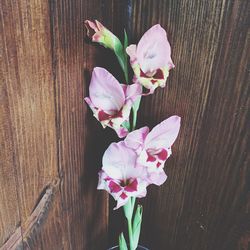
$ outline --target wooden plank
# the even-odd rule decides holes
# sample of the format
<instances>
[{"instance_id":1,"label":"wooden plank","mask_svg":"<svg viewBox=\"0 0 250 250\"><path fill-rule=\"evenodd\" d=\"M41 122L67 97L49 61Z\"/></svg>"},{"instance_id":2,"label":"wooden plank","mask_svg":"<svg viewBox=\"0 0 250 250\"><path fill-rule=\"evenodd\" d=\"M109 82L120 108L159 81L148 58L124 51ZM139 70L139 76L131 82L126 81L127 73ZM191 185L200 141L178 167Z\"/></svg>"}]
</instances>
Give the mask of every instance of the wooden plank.
<instances>
[{"instance_id":1,"label":"wooden plank","mask_svg":"<svg viewBox=\"0 0 250 250\"><path fill-rule=\"evenodd\" d=\"M62 199L64 227L68 229L63 231L63 235L67 242L65 249L104 249L107 243L108 209L108 198L107 194L96 190L98 177L97 173L100 170L102 154L109 143L115 136L112 131L104 131L92 115L86 104L84 103L83 98L88 95L88 89L91 73L94 66L105 66L109 65L110 59L106 58L112 54L103 48L93 45L86 38L84 41L84 20L89 19L108 20L107 26L112 25L110 18L112 14L112 1L103 2L98 0L92 1L76 1L64 0L62 1L53 1L50 6L52 21L53 55L53 68L55 76L56 92L57 124L59 156L58 154L60 178L62 180L60 189L62 194Z\"/></svg>"},{"instance_id":2,"label":"wooden plank","mask_svg":"<svg viewBox=\"0 0 250 250\"><path fill-rule=\"evenodd\" d=\"M10 180L9 187L10 195L8 199L13 203L9 210L5 207L3 209L8 217L10 211L13 215L12 221L17 221L18 210L15 205L18 200L20 211L21 230L26 242L24 248L36 246L35 249L50 249L54 245L61 249L61 240L60 245L56 245L58 239L49 235L59 235L60 228L55 226L55 215L47 223L53 227L52 230L44 229L43 236L44 242L41 241L40 234L24 235L25 231L29 232L32 211L35 209L40 196L46 186L50 183L57 177L56 134L54 100L54 89L53 85L51 51L49 7L47 1L25 1L3 0L1 3L1 24L3 32L4 42L4 48L3 61L6 66L4 70L5 90L6 94L1 96L5 98L5 111L8 114L3 117L7 120L2 121L6 139L5 150L9 150L9 154L14 160L8 163L10 171L9 175L1 170L1 174L8 182L8 177L12 175L11 165L15 167L16 173L18 197L12 194L15 187L13 181ZM8 233L8 226L13 227L13 222L6 219L4 227L4 231ZM39 232L41 224L34 224L36 229L31 232ZM5 163L9 160L1 154L1 162L4 158ZM45 214L50 211L44 211ZM3 184L1 180L1 188Z\"/></svg>"},{"instance_id":3,"label":"wooden plank","mask_svg":"<svg viewBox=\"0 0 250 250\"><path fill-rule=\"evenodd\" d=\"M151 187L144 203L144 219L142 240L150 249L234 249L237 239L232 240L230 230L237 223L240 212L246 210L247 194L247 144L246 140L247 128L246 122L248 102L246 89L247 75L246 65L249 52L246 41L247 27L247 1L156 1L132 1L132 18L131 31L132 41L138 41L141 35L154 24L159 23L167 30L173 53L173 60L177 67L170 74L167 87L163 90L157 90L155 95L143 99L139 120L140 127L146 124L153 126L170 115L177 114L182 117L182 126L180 135L173 149L173 156L167 162L166 170L169 177L167 182L161 187Z\"/></svg>"},{"instance_id":4,"label":"wooden plank","mask_svg":"<svg viewBox=\"0 0 250 250\"><path fill-rule=\"evenodd\" d=\"M6 59L3 63L1 60L1 67L2 71L1 74L0 97L1 104L0 107L0 140L1 144L0 149L0 157L1 161L0 174L0 247L6 241L15 230L20 223L20 219L18 203L18 195L16 181L15 156L13 149L13 139L10 118L9 106L7 93L6 88L6 83L9 76L12 72L6 72L7 65L12 63L10 58L5 54L3 48L4 40L1 39L1 53ZM2 12L1 14L0 19L3 20ZM3 31L2 26L1 24L1 31Z\"/></svg>"}]
</instances>

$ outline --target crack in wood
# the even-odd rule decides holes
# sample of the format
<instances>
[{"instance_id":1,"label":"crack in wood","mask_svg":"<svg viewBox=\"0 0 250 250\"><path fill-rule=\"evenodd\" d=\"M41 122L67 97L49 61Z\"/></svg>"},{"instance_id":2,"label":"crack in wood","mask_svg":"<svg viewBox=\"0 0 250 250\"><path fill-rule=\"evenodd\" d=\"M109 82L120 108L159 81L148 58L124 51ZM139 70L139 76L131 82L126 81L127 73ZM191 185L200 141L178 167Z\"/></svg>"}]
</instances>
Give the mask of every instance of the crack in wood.
<instances>
[{"instance_id":1,"label":"crack in wood","mask_svg":"<svg viewBox=\"0 0 250 250\"><path fill-rule=\"evenodd\" d=\"M24 224L19 226L15 231L3 245L0 250L19 250L24 249L24 245L28 246L32 243L32 239L34 236L41 228L48 215L50 209L52 205L54 196L58 189L60 181L59 178L56 178L44 188L40 195L36 204L32 212Z\"/></svg>"}]
</instances>

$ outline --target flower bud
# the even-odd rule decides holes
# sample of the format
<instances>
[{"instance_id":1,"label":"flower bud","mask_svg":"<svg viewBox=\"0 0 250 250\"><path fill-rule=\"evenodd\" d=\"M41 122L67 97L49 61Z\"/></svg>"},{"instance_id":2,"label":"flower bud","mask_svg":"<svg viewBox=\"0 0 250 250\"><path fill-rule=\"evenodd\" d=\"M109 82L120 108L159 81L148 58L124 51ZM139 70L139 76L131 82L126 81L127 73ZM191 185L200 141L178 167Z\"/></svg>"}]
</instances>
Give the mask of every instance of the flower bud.
<instances>
[{"instance_id":1,"label":"flower bud","mask_svg":"<svg viewBox=\"0 0 250 250\"><path fill-rule=\"evenodd\" d=\"M117 51L122 48L122 45L119 39L115 35L99 22L96 19L94 22L87 20L84 23L87 30L87 34L92 41L92 42L96 42L104 46L105 47L115 51Z\"/></svg>"}]
</instances>

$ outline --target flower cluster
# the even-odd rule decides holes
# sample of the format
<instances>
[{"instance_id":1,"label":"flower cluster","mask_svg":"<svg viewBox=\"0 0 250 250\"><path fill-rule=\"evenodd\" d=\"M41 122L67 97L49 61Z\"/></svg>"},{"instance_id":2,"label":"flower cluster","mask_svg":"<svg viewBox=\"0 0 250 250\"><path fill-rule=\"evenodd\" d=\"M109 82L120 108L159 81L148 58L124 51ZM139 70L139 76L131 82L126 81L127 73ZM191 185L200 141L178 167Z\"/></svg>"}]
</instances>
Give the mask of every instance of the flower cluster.
<instances>
[{"instance_id":1,"label":"flower cluster","mask_svg":"<svg viewBox=\"0 0 250 250\"><path fill-rule=\"evenodd\" d=\"M134 210L135 198L140 198L146 196L148 186L152 184L159 185L163 184L166 180L167 176L164 171L164 164L171 154L171 148L178 135L180 127L180 116L172 116L154 127L151 131L147 126L135 130L136 124L137 114L140 104L141 97L154 93L155 89L159 87L164 88L170 71L174 66L171 57L171 49L167 37L166 31L158 24L153 26L143 35L138 44L128 45L128 40L126 31L124 35L124 44L110 31L99 22L97 21L92 22L87 20L85 24L87 28L87 34L93 41L98 43L114 52L123 71L125 81L121 83L110 73L106 69L98 67L94 68L89 88L89 96L84 99L91 109L95 118L100 122L103 128L110 127L116 132L119 138L125 138L117 143L111 143L103 155L102 164L102 168L99 175L98 189L103 189L110 193L117 202L115 209L123 206L128 223L129 246L131 250L137 249L142 218L142 208L139 204L135 213ZM128 250L124 235L121 233L119 239L119 244L120 250ZM129 84L128 67L128 55L130 59L130 65L134 72L133 83Z\"/></svg>"},{"instance_id":2,"label":"flower cluster","mask_svg":"<svg viewBox=\"0 0 250 250\"><path fill-rule=\"evenodd\" d=\"M130 197L144 197L146 194L146 189L148 185L153 184L160 185L164 183L167 177L163 169L165 161L171 154L171 147L177 137L180 127L180 117L176 116L172 116L156 126L149 132L149 127L143 127L128 134L124 141L116 143L112 143L104 153L101 172L99 174L99 180L98 189L103 189L109 192L117 202L116 208L123 206L127 202Z\"/></svg>"}]
</instances>

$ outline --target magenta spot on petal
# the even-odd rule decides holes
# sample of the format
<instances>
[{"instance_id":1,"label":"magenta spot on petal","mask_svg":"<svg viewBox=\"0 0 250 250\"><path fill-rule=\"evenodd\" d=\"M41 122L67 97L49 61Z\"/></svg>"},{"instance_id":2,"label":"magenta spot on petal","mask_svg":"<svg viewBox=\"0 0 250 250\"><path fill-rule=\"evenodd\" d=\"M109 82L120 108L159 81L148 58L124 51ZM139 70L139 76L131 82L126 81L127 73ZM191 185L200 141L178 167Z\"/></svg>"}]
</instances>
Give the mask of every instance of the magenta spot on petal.
<instances>
[{"instance_id":1,"label":"magenta spot on petal","mask_svg":"<svg viewBox=\"0 0 250 250\"><path fill-rule=\"evenodd\" d=\"M158 169L161 165L161 163L159 162L157 162L157 165L156 165Z\"/></svg>"},{"instance_id":2,"label":"magenta spot on petal","mask_svg":"<svg viewBox=\"0 0 250 250\"><path fill-rule=\"evenodd\" d=\"M114 118L118 118L118 117L122 118L123 117L122 110L118 111L118 112L114 117Z\"/></svg>"},{"instance_id":3,"label":"magenta spot on petal","mask_svg":"<svg viewBox=\"0 0 250 250\"><path fill-rule=\"evenodd\" d=\"M157 69L156 73L154 74L153 78L158 79L164 79L164 75L162 70L161 69Z\"/></svg>"},{"instance_id":4,"label":"magenta spot on petal","mask_svg":"<svg viewBox=\"0 0 250 250\"><path fill-rule=\"evenodd\" d=\"M150 78L152 77L148 76L140 69L140 77L149 78Z\"/></svg>"},{"instance_id":5,"label":"magenta spot on petal","mask_svg":"<svg viewBox=\"0 0 250 250\"><path fill-rule=\"evenodd\" d=\"M126 190L124 191L132 192L137 191L138 182L137 179L135 179L124 188Z\"/></svg>"},{"instance_id":6,"label":"magenta spot on petal","mask_svg":"<svg viewBox=\"0 0 250 250\"><path fill-rule=\"evenodd\" d=\"M111 117L112 116L106 113L102 110L98 113L98 117L99 121L109 120Z\"/></svg>"},{"instance_id":7,"label":"magenta spot on petal","mask_svg":"<svg viewBox=\"0 0 250 250\"><path fill-rule=\"evenodd\" d=\"M162 149L157 155L160 160L165 161L167 159L168 155L167 151L164 149Z\"/></svg>"},{"instance_id":8,"label":"magenta spot on petal","mask_svg":"<svg viewBox=\"0 0 250 250\"><path fill-rule=\"evenodd\" d=\"M122 112L122 110L118 111L116 114L112 115L107 114L105 111L101 110L100 112L99 110L98 117L99 121L103 121L108 120L115 118L121 117L121 118L123 117ZM109 124L110 126L114 125L112 124L113 125Z\"/></svg>"},{"instance_id":9,"label":"magenta spot on petal","mask_svg":"<svg viewBox=\"0 0 250 250\"><path fill-rule=\"evenodd\" d=\"M112 180L111 179L110 177L107 177L103 180L108 181Z\"/></svg>"},{"instance_id":10,"label":"magenta spot on petal","mask_svg":"<svg viewBox=\"0 0 250 250\"><path fill-rule=\"evenodd\" d=\"M148 155L147 162L152 162L156 161L156 158L148 153L147 152Z\"/></svg>"},{"instance_id":11,"label":"magenta spot on petal","mask_svg":"<svg viewBox=\"0 0 250 250\"><path fill-rule=\"evenodd\" d=\"M111 120L107 123L112 127L113 127L113 122Z\"/></svg>"},{"instance_id":12,"label":"magenta spot on petal","mask_svg":"<svg viewBox=\"0 0 250 250\"><path fill-rule=\"evenodd\" d=\"M151 82L153 84L154 84L158 81L153 79L152 79Z\"/></svg>"},{"instance_id":13,"label":"magenta spot on petal","mask_svg":"<svg viewBox=\"0 0 250 250\"><path fill-rule=\"evenodd\" d=\"M128 196L123 192L120 196L122 199L126 199Z\"/></svg>"},{"instance_id":14,"label":"magenta spot on petal","mask_svg":"<svg viewBox=\"0 0 250 250\"><path fill-rule=\"evenodd\" d=\"M115 193L119 192L122 188L116 183L114 181L110 181L109 185L110 191Z\"/></svg>"}]
</instances>

